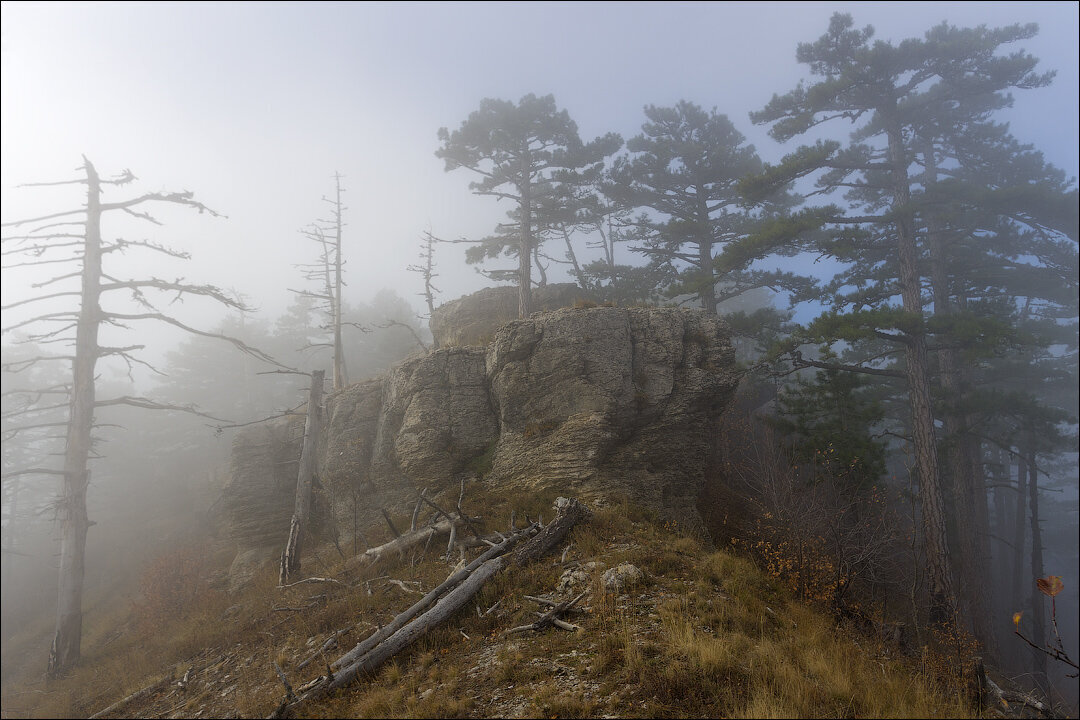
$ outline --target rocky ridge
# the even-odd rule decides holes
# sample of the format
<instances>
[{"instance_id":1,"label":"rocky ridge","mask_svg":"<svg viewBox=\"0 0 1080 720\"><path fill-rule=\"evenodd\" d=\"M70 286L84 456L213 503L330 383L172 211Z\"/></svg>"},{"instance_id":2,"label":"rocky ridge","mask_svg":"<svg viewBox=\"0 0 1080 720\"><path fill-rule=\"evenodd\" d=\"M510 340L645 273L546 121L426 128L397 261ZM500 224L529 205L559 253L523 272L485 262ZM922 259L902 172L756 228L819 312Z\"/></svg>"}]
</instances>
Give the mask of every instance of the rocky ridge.
<instances>
[{"instance_id":1,"label":"rocky ridge","mask_svg":"<svg viewBox=\"0 0 1080 720\"><path fill-rule=\"evenodd\" d=\"M387 507L396 507L415 497L420 487L437 491L480 476L488 486L537 490L553 488L598 503L626 497L695 532L703 529L695 504L709 464L714 424L738 383L727 326L718 318L679 308L570 307L535 313L529 319L502 321L498 314L487 323L501 322L486 346L457 346L450 341L486 332L482 320L499 288L492 288L441 307L431 323L441 348L403 360L385 376L352 385L327 397L320 447L318 504L323 508L324 526L341 538L355 537ZM302 435L302 418L292 418L242 433L235 440L231 483L225 488L226 523L246 566L274 556L288 531L298 438ZM565 288L553 301L570 297Z\"/></svg>"}]
</instances>

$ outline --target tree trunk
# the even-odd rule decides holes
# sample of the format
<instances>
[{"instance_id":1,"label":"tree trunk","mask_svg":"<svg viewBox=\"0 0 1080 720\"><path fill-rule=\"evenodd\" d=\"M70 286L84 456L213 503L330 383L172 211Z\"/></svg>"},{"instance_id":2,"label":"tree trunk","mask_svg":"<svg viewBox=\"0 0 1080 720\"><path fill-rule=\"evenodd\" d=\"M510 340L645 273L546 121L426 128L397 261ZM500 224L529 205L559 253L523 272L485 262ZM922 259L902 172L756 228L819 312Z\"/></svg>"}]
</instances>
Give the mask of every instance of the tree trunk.
<instances>
[{"instance_id":1,"label":"tree trunk","mask_svg":"<svg viewBox=\"0 0 1080 720\"><path fill-rule=\"evenodd\" d=\"M957 408L965 386L963 374L956 360L954 350L946 344L938 353L941 388L944 396L943 427L944 444L952 481L953 507L956 524L956 542L960 600L973 634L990 656L995 658L997 650L990 615L993 604L992 592L993 584L984 581L990 576L983 545L989 529L981 522L986 516L986 496L976 470L966 419ZM944 317L953 314L953 304L950 288L944 235L946 231L937 214L931 211L925 215L930 259L930 271L935 315ZM931 186L937 181L936 159L933 144L926 141L923 151L925 168L924 185Z\"/></svg>"},{"instance_id":2,"label":"tree trunk","mask_svg":"<svg viewBox=\"0 0 1080 720\"><path fill-rule=\"evenodd\" d=\"M63 484L59 506L62 519L62 528L56 629L49 656L47 673L51 677L60 676L78 662L81 652L82 595L85 570L85 544L89 525L86 502L89 473L87 465L91 448L95 401L95 369L100 350L98 342L102 266L100 180L91 162L84 157L84 166L87 176L87 213L82 273L81 303L76 332L76 344L65 451Z\"/></svg>"},{"instance_id":3,"label":"tree trunk","mask_svg":"<svg viewBox=\"0 0 1080 720\"><path fill-rule=\"evenodd\" d=\"M1023 609L1023 594L1028 585L1024 580L1025 559L1023 553L1025 547L1026 535L1027 463L1025 455L1021 451L1017 456L1017 489L1015 511L1015 516L1013 527L1012 593L1012 611L1019 611Z\"/></svg>"},{"instance_id":4,"label":"tree trunk","mask_svg":"<svg viewBox=\"0 0 1080 720\"><path fill-rule=\"evenodd\" d=\"M717 303L715 286L716 280L713 267L711 228L706 194L703 188L698 186L696 196L698 206L699 224L702 235L697 242L699 255L698 262L701 284L701 297L702 307L706 315L717 315Z\"/></svg>"},{"instance_id":5,"label":"tree trunk","mask_svg":"<svg viewBox=\"0 0 1080 720\"><path fill-rule=\"evenodd\" d=\"M320 405L325 372L321 370L312 371L307 410L295 496L294 511L291 522L288 542L282 554L279 578L281 584L286 584L298 574L301 566L300 555L302 548L302 540L309 523L313 479L316 468L316 451L320 422Z\"/></svg>"},{"instance_id":6,"label":"tree trunk","mask_svg":"<svg viewBox=\"0 0 1080 720\"><path fill-rule=\"evenodd\" d=\"M1028 584L1031 594L1033 633L1032 642L1040 647L1046 647L1045 607L1044 596L1037 586L1036 579L1043 577L1043 551L1039 518L1038 489L1036 458L1035 452L1029 449L1027 454L1029 502L1030 506L1032 546L1031 551L1031 577ZM1047 654L1037 651L1034 655L1034 677L1045 695L1049 695L1049 685L1047 673Z\"/></svg>"},{"instance_id":7,"label":"tree trunk","mask_svg":"<svg viewBox=\"0 0 1080 720\"><path fill-rule=\"evenodd\" d=\"M1012 490L1008 487L1010 479L1008 460L1001 450L991 450L993 460L991 467L994 489L993 501L994 517L992 532L994 540L991 565L994 569L993 582L998 591L996 596L997 604L994 610L995 617L1009 617L1014 609L1007 605L1009 582L1012 577L1012 567L1013 555L1009 546L1009 539L1012 535L1012 527L1015 513L1010 502ZM997 632L999 650L1009 644L1007 638L1008 626L999 626Z\"/></svg>"},{"instance_id":8,"label":"tree trunk","mask_svg":"<svg viewBox=\"0 0 1080 720\"><path fill-rule=\"evenodd\" d=\"M569 232L564 222L561 227L561 229L567 249L567 256L573 266L572 274L581 289L585 291L589 289L587 281L574 251Z\"/></svg>"},{"instance_id":9,"label":"tree trunk","mask_svg":"<svg viewBox=\"0 0 1080 720\"><path fill-rule=\"evenodd\" d=\"M333 304L334 346L333 381L334 390L341 390L347 383L344 361L342 341L342 325L341 296L343 284L342 279L342 214L340 174L335 173L336 191L334 209L335 217L335 287L332 300Z\"/></svg>"},{"instance_id":10,"label":"tree trunk","mask_svg":"<svg viewBox=\"0 0 1080 720\"><path fill-rule=\"evenodd\" d=\"M434 524L411 531L405 533L384 544L370 548L356 558L357 562L372 564L387 556L400 554L419 545L427 543L436 535L449 533L452 527L466 523L463 519L453 518L452 521L444 519Z\"/></svg>"},{"instance_id":11,"label":"tree trunk","mask_svg":"<svg viewBox=\"0 0 1080 720\"><path fill-rule=\"evenodd\" d=\"M510 547L530 534L535 526L516 532L497 546L491 548L463 569L456 572L384 627L339 658L330 666L331 674L322 678L304 694L297 698L287 697L270 717L288 717L301 704L324 697L330 692L352 683L359 675L369 673L458 612L476 595L486 582L505 568L518 566L541 557L563 541L575 524L587 518L591 512L575 499L560 498L557 502L558 512L556 519L510 555L504 555Z\"/></svg>"},{"instance_id":12,"label":"tree trunk","mask_svg":"<svg viewBox=\"0 0 1080 720\"><path fill-rule=\"evenodd\" d=\"M520 243L518 251L519 261L519 318L524 319L532 313L531 294L531 269L533 240L532 239L532 207L529 162L530 155L527 146L523 148L520 211Z\"/></svg>"},{"instance_id":13,"label":"tree trunk","mask_svg":"<svg viewBox=\"0 0 1080 720\"><path fill-rule=\"evenodd\" d=\"M908 336L905 369L908 386L916 472L918 477L930 598L931 621L939 623L953 618L955 609L946 530L945 512L938 463L925 334L920 326ZM889 158L893 182L893 209L896 216L895 224L899 266L899 284L904 308L921 322L924 318L914 221L910 207L911 198L907 167L908 162L899 125L890 119L888 132Z\"/></svg>"}]
</instances>

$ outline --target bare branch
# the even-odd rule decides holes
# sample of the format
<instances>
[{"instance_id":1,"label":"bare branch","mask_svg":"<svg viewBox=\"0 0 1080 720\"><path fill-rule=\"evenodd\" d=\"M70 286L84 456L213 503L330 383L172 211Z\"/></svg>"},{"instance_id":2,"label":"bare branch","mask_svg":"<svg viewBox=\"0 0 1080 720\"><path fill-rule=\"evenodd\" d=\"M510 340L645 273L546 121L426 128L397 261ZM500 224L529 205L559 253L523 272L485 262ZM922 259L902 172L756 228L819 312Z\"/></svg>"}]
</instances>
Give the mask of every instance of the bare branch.
<instances>
[{"instance_id":1,"label":"bare branch","mask_svg":"<svg viewBox=\"0 0 1080 720\"><path fill-rule=\"evenodd\" d=\"M194 193L190 191L169 193L149 193L133 199L116 203L102 203L101 208L102 212L119 209L128 211L135 216L142 217L156 223L157 221L142 213L130 211L132 207L148 202L165 202L183 205L197 209L201 213L205 212L215 217L225 217L210 209L200 202L193 200Z\"/></svg>"},{"instance_id":2,"label":"bare branch","mask_svg":"<svg viewBox=\"0 0 1080 720\"><path fill-rule=\"evenodd\" d=\"M162 410L182 412L221 422L229 422L229 421L197 410L194 405L177 405L155 401L148 398L136 396L122 396L115 398L95 401L95 407L103 407L121 405L152 410Z\"/></svg>"},{"instance_id":3,"label":"bare branch","mask_svg":"<svg viewBox=\"0 0 1080 720\"><path fill-rule=\"evenodd\" d=\"M413 327L403 322L392 319L387 319L382 323L375 326L382 329L387 329L394 326L402 327L408 330L417 344L423 349L427 349L428 346L423 341ZM355 323L347 323L351 325Z\"/></svg>"},{"instance_id":4,"label":"bare branch","mask_svg":"<svg viewBox=\"0 0 1080 720\"><path fill-rule=\"evenodd\" d=\"M818 361L806 359L802 357L801 351L795 351L793 354L793 363L797 369L809 366L824 369L828 369L890 377L903 378L904 374L900 371L888 369L881 369L869 367L836 363L826 363Z\"/></svg>"},{"instance_id":5,"label":"bare branch","mask_svg":"<svg viewBox=\"0 0 1080 720\"><path fill-rule=\"evenodd\" d=\"M13 477L28 475L46 475L63 476L67 473L61 470L58 470L42 468L29 468L13 471L5 472L0 478L5 479Z\"/></svg>"},{"instance_id":6,"label":"bare branch","mask_svg":"<svg viewBox=\"0 0 1080 720\"><path fill-rule=\"evenodd\" d=\"M110 313L108 318L123 320L154 320L172 325L196 335L223 340L232 344L247 355L284 369L290 369L280 363L264 352L250 346L236 338L218 333L199 330L189 326L171 317L158 313L127 314L117 313Z\"/></svg>"},{"instance_id":7,"label":"bare branch","mask_svg":"<svg viewBox=\"0 0 1080 720\"><path fill-rule=\"evenodd\" d=\"M77 318L77 313L72 311L50 313L43 315L37 316L0 329L0 332L4 333L41 321L57 321L61 320L68 321Z\"/></svg>"},{"instance_id":8,"label":"bare branch","mask_svg":"<svg viewBox=\"0 0 1080 720\"><path fill-rule=\"evenodd\" d=\"M17 373L22 371L28 369L39 362L54 360L63 360L70 361L74 360L74 356L66 355L47 355L45 356L38 356L0 364L0 368L7 372Z\"/></svg>"},{"instance_id":9,"label":"bare branch","mask_svg":"<svg viewBox=\"0 0 1080 720\"><path fill-rule=\"evenodd\" d=\"M62 212L33 218L26 219L0 224L0 227L13 227L41 221L56 218L87 213L85 209Z\"/></svg>"},{"instance_id":10,"label":"bare branch","mask_svg":"<svg viewBox=\"0 0 1080 720\"><path fill-rule=\"evenodd\" d=\"M7 310L30 303L37 302L58 297L69 296L78 296L82 294L77 291L67 291L65 292L60 292L19 301L0 307L0 310ZM73 315L75 313L67 313Z\"/></svg>"}]
</instances>

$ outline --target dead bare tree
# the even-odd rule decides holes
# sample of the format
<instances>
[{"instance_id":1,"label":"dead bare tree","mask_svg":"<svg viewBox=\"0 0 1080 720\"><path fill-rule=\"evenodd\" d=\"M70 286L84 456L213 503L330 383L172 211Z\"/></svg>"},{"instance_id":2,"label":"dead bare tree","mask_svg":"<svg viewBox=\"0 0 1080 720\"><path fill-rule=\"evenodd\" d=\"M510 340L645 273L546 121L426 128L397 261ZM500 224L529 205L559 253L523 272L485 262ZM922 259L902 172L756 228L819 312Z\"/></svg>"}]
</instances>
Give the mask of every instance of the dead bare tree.
<instances>
[{"instance_id":1,"label":"dead bare tree","mask_svg":"<svg viewBox=\"0 0 1080 720\"><path fill-rule=\"evenodd\" d=\"M279 578L282 585L286 585L300 570L301 564L300 557L303 536L306 533L312 498L312 490L316 467L316 448L318 436L320 431L321 409L320 405L322 394L325 371L316 369L311 375L311 381L295 496L294 514L291 520L289 537L281 558Z\"/></svg>"},{"instance_id":2,"label":"dead bare tree","mask_svg":"<svg viewBox=\"0 0 1080 720\"><path fill-rule=\"evenodd\" d=\"M147 397L125 396L104 399L96 397L96 367L102 358L120 358L130 371L135 364L157 370L133 354L144 345L110 347L99 344L99 333L103 326L129 329L132 322L155 321L198 335L224 340L250 356L277 365L271 357L233 337L197 329L161 311L154 305L155 293L169 293L175 300L190 296L203 297L226 308L246 309L242 302L216 286L190 284L181 279L123 279L105 271L103 261L110 253L144 250L186 260L190 255L147 240L102 239L102 216L113 211L161 225L143 206L162 203L180 205L220 218L218 214L193 198L191 191L148 193L116 202L102 202L103 188L128 184L137 178L128 170L111 180L102 180L91 162L83 157L83 178L27 186L86 185L86 201L84 207L2 224L4 228L19 228L1 239L5 256L26 260L5 265L3 269L49 264L74 265L76 269L32 286L36 288L77 280L78 288L41 294L6 305L3 310L78 297L77 308L43 313L2 328L4 334L21 328L36 329L24 339L39 345L55 343L71 348L71 354L41 355L26 359L21 366L30 367L39 362L70 361L72 370L67 392L63 469L42 467L13 470L4 475L25 474L52 475L61 477L61 494L56 506L62 523L56 631L49 656L48 675L57 676L71 668L80 658L85 547L89 522L86 502L95 426L95 412L103 407L124 405L146 409L183 411L209 417L194 407L158 402ZM143 312L121 312L102 307L102 299L127 292ZM41 408L28 409L26 427L34 427L33 417Z\"/></svg>"},{"instance_id":3,"label":"dead bare tree","mask_svg":"<svg viewBox=\"0 0 1080 720\"><path fill-rule=\"evenodd\" d=\"M442 240L433 235L430 231L426 231L420 249L420 264L408 265L407 270L421 274L424 281L424 291L420 294L424 297L428 312L427 318L429 322L434 313L434 294L441 291L433 285L432 280L438 276L434 271L434 245ZM433 341L434 345L437 349L437 341Z\"/></svg>"},{"instance_id":4,"label":"dead bare tree","mask_svg":"<svg viewBox=\"0 0 1080 720\"><path fill-rule=\"evenodd\" d=\"M322 197L323 201L331 205L330 218L317 220L300 232L319 245L319 256L317 262L300 265L306 280L318 282L322 288L318 291L294 291L301 295L312 298L319 302L328 319L327 329L331 335L331 342L312 344L311 347L329 346L333 351L333 362L332 369L334 390L341 390L348 382L342 342L342 308L343 268L342 243L344 207L342 201L341 175L335 171L335 194L333 199Z\"/></svg>"}]
</instances>

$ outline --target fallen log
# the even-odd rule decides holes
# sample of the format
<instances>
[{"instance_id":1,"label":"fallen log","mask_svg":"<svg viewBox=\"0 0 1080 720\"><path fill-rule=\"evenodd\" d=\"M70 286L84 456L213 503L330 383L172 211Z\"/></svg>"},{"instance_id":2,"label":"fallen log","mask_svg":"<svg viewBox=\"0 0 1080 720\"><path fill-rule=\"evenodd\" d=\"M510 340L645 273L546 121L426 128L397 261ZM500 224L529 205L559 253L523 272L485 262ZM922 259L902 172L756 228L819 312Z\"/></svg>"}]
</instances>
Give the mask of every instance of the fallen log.
<instances>
[{"instance_id":1,"label":"fallen log","mask_svg":"<svg viewBox=\"0 0 1080 720\"><path fill-rule=\"evenodd\" d=\"M331 668L335 670L354 661L373 648L433 604L442 596L466 578L486 561L508 552L516 544L536 528L527 528L497 546L490 548L461 570L452 573L448 578L409 608L397 616L387 625L360 643L332 664Z\"/></svg>"},{"instance_id":2,"label":"fallen log","mask_svg":"<svg viewBox=\"0 0 1080 720\"><path fill-rule=\"evenodd\" d=\"M462 524L464 520L453 518L449 520L440 520L432 525L402 534L390 541L379 546L370 548L360 555L351 563L360 562L370 564L375 562L390 554L395 554L399 556L406 551L430 540L434 536L451 532L451 527Z\"/></svg>"},{"instance_id":3,"label":"fallen log","mask_svg":"<svg viewBox=\"0 0 1080 720\"><path fill-rule=\"evenodd\" d=\"M344 628L335 632L310 656L296 666L296 670L301 670L323 654L323 653L336 647L339 638L350 631L350 628Z\"/></svg>"},{"instance_id":4,"label":"fallen log","mask_svg":"<svg viewBox=\"0 0 1080 720\"><path fill-rule=\"evenodd\" d=\"M555 504L557 511L556 519L544 527L537 536L514 552L510 562L515 566L520 566L532 560L539 559L553 550L565 537L573 526L587 518L591 513L586 507L575 499L558 498Z\"/></svg>"},{"instance_id":5,"label":"fallen log","mask_svg":"<svg viewBox=\"0 0 1080 720\"><path fill-rule=\"evenodd\" d=\"M165 676L151 684L129 695L100 711L90 716L90 720L95 720L117 711L125 706L150 694L160 689L171 682L174 677L174 671L170 670Z\"/></svg>"},{"instance_id":6,"label":"fallen log","mask_svg":"<svg viewBox=\"0 0 1080 720\"><path fill-rule=\"evenodd\" d=\"M512 535L499 545L490 549L464 568L452 574L447 580L387 626L374 634L335 662L319 684L293 702L283 701L270 717L286 717L301 703L322 698L329 693L352 683L358 676L371 673L385 662L455 614L477 594L485 583L505 568L518 566L541 557L563 540L575 524L589 516L589 510L576 500L561 498L555 503L558 510L556 519L511 554L505 554L511 545L525 536L524 532ZM418 615L436 599L434 606ZM529 526L529 531L535 530L535 526Z\"/></svg>"}]
</instances>

